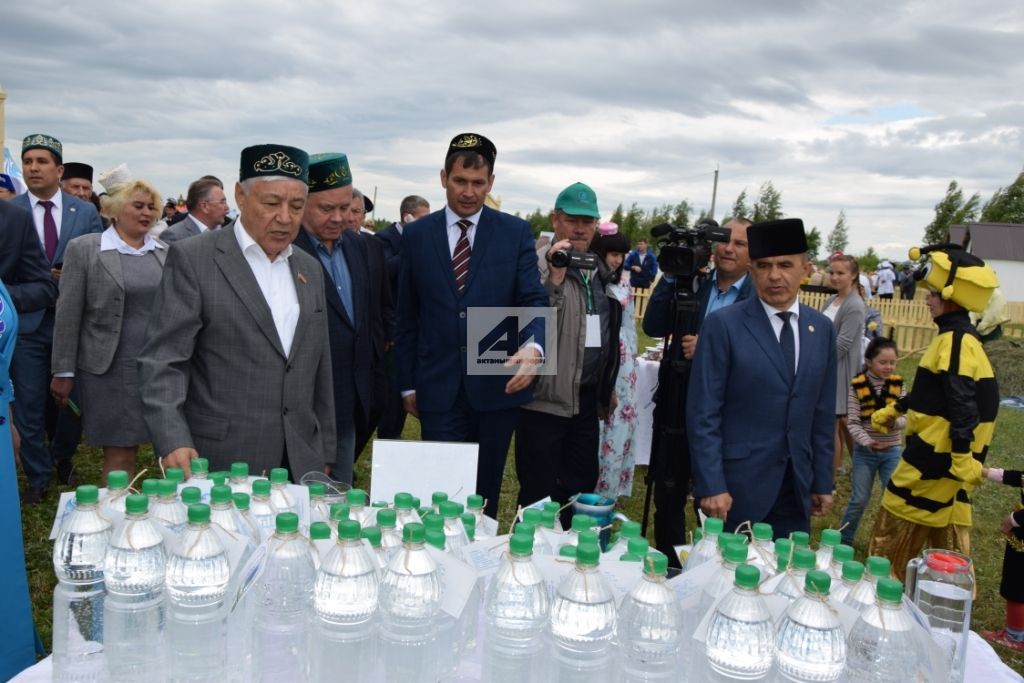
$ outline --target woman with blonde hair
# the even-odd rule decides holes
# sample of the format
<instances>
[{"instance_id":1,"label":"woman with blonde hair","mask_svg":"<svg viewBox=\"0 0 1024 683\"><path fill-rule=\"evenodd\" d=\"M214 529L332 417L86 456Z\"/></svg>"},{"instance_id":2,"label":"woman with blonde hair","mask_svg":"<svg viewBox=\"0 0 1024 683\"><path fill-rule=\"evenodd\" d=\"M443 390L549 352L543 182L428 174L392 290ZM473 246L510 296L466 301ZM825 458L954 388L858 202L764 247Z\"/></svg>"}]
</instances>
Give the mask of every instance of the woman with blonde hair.
<instances>
[{"instance_id":1,"label":"woman with blonde hair","mask_svg":"<svg viewBox=\"0 0 1024 683\"><path fill-rule=\"evenodd\" d=\"M147 181L125 178L113 187L103 199L103 213L113 224L100 234L83 235L67 244L56 310L51 369L54 375L50 390L58 404L64 406L76 381L79 389L85 442L104 449L103 481L108 471L118 469L134 473L138 446L150 440L142 413L136 360L143 345L152 302L161 279L167 246L147 233L160 217L161 196Z\"/></svg>"}]
</instances>

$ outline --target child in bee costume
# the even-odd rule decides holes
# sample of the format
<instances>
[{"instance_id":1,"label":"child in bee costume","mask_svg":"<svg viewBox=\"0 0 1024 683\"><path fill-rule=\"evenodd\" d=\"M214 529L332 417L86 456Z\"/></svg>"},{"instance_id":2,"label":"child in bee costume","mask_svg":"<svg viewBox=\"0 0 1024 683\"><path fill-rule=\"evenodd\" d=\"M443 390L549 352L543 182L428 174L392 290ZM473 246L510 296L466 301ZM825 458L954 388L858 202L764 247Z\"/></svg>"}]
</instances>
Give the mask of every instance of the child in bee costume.
<instances>
[{"instance_id":1,"label":"child in bee costume","mask_svg":"<svg viewBox=\"0 0 1024 683\"><path fill-rule=\"evenodd\" d=\"M1000 588L1000 594L1007 602L1005 627L996 631L983 630L980 634L991 642L998 643L1019 652L1024 652L1024 568L1024 490L1021 471L990 468L986 470L986 478L992 481L1020 488L1021 503L1017 510L1006 517L1001 524L1001 531L1006 539Z\"/></svg>"},{"instance_id":2,"label":"child in bee costume","mask_svg":"<svg viewBox=\"0 0 1024 683\"><path fill-rule=\"evenodd\" d=\"M928 305L939 332L926 350L917 369L911 392L904 399L872 413L872 427L883 434L898 416L906 414L906 442L901 458L886 488L871 537L869 554L888 557L898 578L903 581L907 562L918 555L923 548L952 548L970 555L971 491L982 481L984 460L993 436L1000 395L993 372L975 328L970 323L969 312L983 310L998 283L994 272L982 260L956 245L945 244L910 250L911 260L927 255L927 262L918 275L930 292Z\"/></svg>"}]
</instances>

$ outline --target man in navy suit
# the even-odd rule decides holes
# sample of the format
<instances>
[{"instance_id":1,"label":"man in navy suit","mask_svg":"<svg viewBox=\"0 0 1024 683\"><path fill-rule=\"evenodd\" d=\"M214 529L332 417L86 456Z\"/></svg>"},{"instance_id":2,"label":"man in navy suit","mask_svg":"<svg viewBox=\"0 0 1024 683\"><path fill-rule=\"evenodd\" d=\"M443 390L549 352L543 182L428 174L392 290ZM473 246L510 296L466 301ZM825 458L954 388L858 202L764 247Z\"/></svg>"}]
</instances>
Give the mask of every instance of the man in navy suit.
<instances>
[{"instance_id":1,"label":"man in navy suit","mask_svg":"<svg viewBox=\"0 0 1024 683\"><path fill-rule=\"evenodd\" d=\"M396 354L399 382L407 412L419 416L424 440L474 442L479 444L477 490L486 500L486 514L495 517L508 448L518 417L518 408L532 399L531 385L543 350L537 344L523 346L509 361L519 369L512 377L467 374L467 309L475 307L548 307L548 295L541 283L532 232L527 222L483 206L494 181L493 169L496 153L494 145L480 134L458 134L450 144L440 178L448 201L444 208L406 226L403 237L399 291Z\"/></svg>"},{"instance_id":2,"label":"man in navy suit","mask_svg":"<svg viewBox=\"0 0 1024 683\"><path fill-rule=\"evenodd\" d=\"M309 193L300 230L293 244L317 258L324 270L334 391L337 435L337 453L330 473L334 479L351 484L358 426L368 422L373 393L371 380L372 370L382 360L376 356L372 331L375 322L391 316L387 276L381 264L371 267L366 240L356 232L344 229L344 216L352 199L352 179L347 158L345 154L318 154L311 157L308 185Z\"/></svg>"},{"instance_id":3,"label":"man in navy suit","mask_svg":"<svg viewBox=\"0 0 1024 683\"><path fill-rule=\"evenodd\" d=\"M71 476L71 458L79 442L81 422L64 411L59 412L54 437L48 450L45 441L45 408L48 395L54 314L52 307L21 318L17 345L12 362L11 375L17 398L13 420L22 438L21 457L29 487L22 500L33 505L42 499L56 461L59 482L69 484ZM34 133L24 139L22 151L23 172L28 192L10 201L32 213L39 244L54 279L59 279L65 248L71 240L88 233L101 232L103 228L95 208L60 189L62 170L62 145L55 137Z\"/></svg>"},{"instance_id":4,"label":"man in navy suit","mask_svg":"<svg viewBox=\"0 0 1024 683\"><path fill-rule=\"evenodd\" d=\"M382 242L393 300L393 306L397 307L398 285L401 255L401 243L405 225L425 216L430 212L429 202L421 196L411 195L404 198L400 205L401 220L376 233L375 237ZM378 438L395 439L400 438L404 427L406 413L402 404L401 389L397 383L397 371L393 348L386 353L385 364L387 371L387 389L382 416L377 431ZM388 332L394 339L395 329Z\"/></svg>"},{"instance_id":5,"label":"man in navy suit","mask_svg":"<svg viewBox=\"0 0 1024 683\"><path fill-rule=\"evenodd\" d=\"M0 201L0 280L5 284L21 321L42 316L46 309L55 307L57 287L50 273L49 266L39 244L31 214L19 206L7 201Z\"/></svg>"},{"instance_id":6,"label":"man in navy suit","mask_svg":"<svg viewBox=\"0 0 1024 683\"><path fill-rule=\"evenodd\" d=\"M748 271L750 262L748 253L747 230L752 221L737 217L724 226L730 229L730 241L715 244L714 251L715 268L710 277L702 282L696 294L698 312L692 321L694 334L681 335L679 340L669 340L667 359L682 357L686 361L691 360L695 352L701 324L708 314L726 306L746 300L752 295L753 287ZM679 562L673 547L686 543L685 514L686 500L690 490L691 462L688 444L685 439L667 438L668 432L663 432L651 445L659 451L652 455L655 511L655 546L669 557L672 564ZM644 332L653 337L666 337L673 333L672 302L675 296L676 278L664 272L650 297L643 321ZM684 372L673 373L673 363L664 360L659 370L659 385L685 398L689 376L689 364ZM670 404L680 405L664 392L659 392L659 403L656 407L655 425L683 430L686 415L665 415Z\"/></svg>"},{"instance_id":7,"label":"man in navy suit","mask_svg":"<svg viewBox=\"0 0 1024 683\"><path fill-rule=\"evenodd\" d=\"M751 225L747 231L752 277L757 296L712 313L704 320L694 359L687 403L687 427L692 459L695 497L706 514L725 519L730 530L743 522L771 522L776 538L797 530L809 532L810 516L826 514L832 503L831 435L836 375L835 334L829 319L798 301L800 282L807 272L806 237L800 219L787 219Z\"/></svg>"}]
</instances>

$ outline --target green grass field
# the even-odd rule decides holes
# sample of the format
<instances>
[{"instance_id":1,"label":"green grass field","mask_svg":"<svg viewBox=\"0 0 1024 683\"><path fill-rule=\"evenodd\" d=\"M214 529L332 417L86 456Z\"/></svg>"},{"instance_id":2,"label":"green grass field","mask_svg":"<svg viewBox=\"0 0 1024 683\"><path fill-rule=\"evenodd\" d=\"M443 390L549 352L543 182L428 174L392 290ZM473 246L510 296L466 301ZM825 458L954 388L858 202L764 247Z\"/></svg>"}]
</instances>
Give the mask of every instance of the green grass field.
<instances>
[{"instance_id":1,"label":"green grass field","mask_svg":"<svg viewBox=\"0 0 1024 683\"><path fill-rule=\"evenodd\" d=\"M1019 499L1017 491L1005 486L987 484L975 493L974 528L972 539L978 586L972 625L974 630L998 628L1004 623L1004 602L998 593L1004 544L998 530L1000 520L1017 506ZM50 647L52 591L55 583L51 560L52 544L47 538L54 513L56 487L51 487L51 497L42 505L23 509L23 525L29 581L37 627L46 647ZM1021 447L1024 442L1024 411L1004 408L1000 413L988 462L991 466L1024 469L1024 457ZM518 488L510 451L503 484L499 519L502 531L508 528L514 515ZM76 458L76 472L79 483L98 483L102 457L98 450L81 447ZM838 527L850 490L849 477L844 475L837 482L838 494L832 512L826 517L814 519L813 526L815 537L822 528ZM647 468L639 467L636 472L633 496L620 500L619 509L633 519L640 520L646 487L644 481ZM864 516L855 545L859 560L863 559L880 496L877 484L872 501ZM356 466L358 485L368 489L372 443L362 455ZM1024 656L999 648L999 655L1016 671L1024 673ZM410 417L402 437L409 439L419 439L419 422ZM913 377L916 359L901 361L900 372L906 377ZM157 468L149 449L140 458L139 468ZM640 348L652 344L650 340L640 338ZM653 540L653 527L648 530L648 537ZM688 519L691 528L695 521Z\"/></svg>"}]
</instances>

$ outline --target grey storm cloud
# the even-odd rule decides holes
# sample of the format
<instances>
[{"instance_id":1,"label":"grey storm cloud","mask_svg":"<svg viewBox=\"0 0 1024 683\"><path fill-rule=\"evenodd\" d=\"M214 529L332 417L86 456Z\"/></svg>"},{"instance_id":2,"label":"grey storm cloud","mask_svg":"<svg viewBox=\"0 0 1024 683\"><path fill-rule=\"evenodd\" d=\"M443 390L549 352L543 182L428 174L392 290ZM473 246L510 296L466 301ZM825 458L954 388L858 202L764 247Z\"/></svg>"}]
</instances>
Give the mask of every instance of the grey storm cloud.
<instances>
[{"instance_id":1,"label":"grey storm cloud","mask_svg":"<svg viewBox=\"0 0 1024 683\"><path fill-rule=\"evenodd\" d=\"M183 192L192 179L210 171L232 182L241 146L275 139L315 151L345 151L362 191L378 190L378 216L394 218L402 195L423 194L438 208L444 200L437 174L449 137L472 129L492 137L499 149L495 191L508 211L547 210L559 189L579 178L592 183L608 213L619 203L649 207L688 199L698 210L709 206L711 171L721 168L718 217L742 189L752 196L766 179L782 192L784 210L827 232L841 208L849 218L852 248L916 242L951 178L986 198L1021 169L1024 62L1020 50L1024 19L1018 5L1004 2L852 3L802 1L709 3L660 0L571 2L567 0L478 3L387 1L371 3L293 3L216 0L110 2L39 0L5 7L0 36L5 55L0 80L8 94L6 144L16 154L21 136L39 130L60 136L69 155L105 170L123 161L170 196Z\"/></svg>"}]
</instances>

